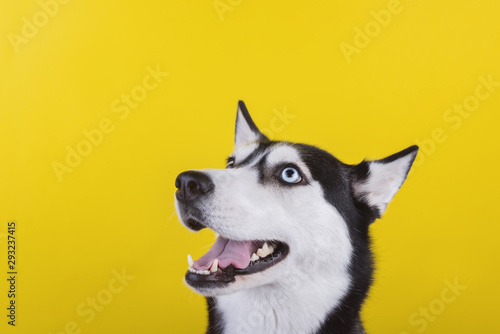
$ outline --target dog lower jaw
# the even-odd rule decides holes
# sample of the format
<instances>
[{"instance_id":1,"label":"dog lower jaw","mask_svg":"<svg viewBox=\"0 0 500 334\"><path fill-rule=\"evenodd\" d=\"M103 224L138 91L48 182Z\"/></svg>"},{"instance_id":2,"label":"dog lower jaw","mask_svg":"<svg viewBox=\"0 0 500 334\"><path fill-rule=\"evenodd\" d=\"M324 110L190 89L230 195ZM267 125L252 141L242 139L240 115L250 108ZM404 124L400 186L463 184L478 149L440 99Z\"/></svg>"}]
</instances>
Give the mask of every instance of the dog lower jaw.
<instances>
[{"instance_id":1,"label":"dog lower jaw","mask_svg":"<svg viewBox=\"0 0 500 334\"><path fill-rule=\"evenodd\" d=\"M223 269L219 267L215 272L203 273L198 273L190 267L186 273L184 279L187 285L196 291L206 296L211 296L228 288L231 284L235 282L238 276L252 275L264 272L268 269L273 267L285 259L289 253L290 250L287 244L280 242L275 242L276 245L273 253L252 262L244 269L235 268L233 265Z\"/></svg>"}]
</instances>

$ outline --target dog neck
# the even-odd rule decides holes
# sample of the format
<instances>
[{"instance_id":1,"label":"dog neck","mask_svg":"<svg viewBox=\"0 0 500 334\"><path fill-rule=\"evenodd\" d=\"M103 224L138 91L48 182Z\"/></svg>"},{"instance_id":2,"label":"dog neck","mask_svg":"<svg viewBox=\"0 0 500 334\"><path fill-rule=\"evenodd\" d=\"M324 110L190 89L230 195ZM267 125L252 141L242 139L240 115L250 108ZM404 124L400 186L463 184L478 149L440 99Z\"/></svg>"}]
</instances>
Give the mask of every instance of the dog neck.
<instances>
[{"instance_id":1,"label":"dog neck","mask_svg":"<svg viewBox=\"0 0 500 334\"><path fill-rule=\"evenodd\" d=\"M364 333L359 316L361 306L369 286L363 287L357 282L350 279L351 275L341 275L324 271L322 273L308 274L296 274L288 275L283 281L237 292L229 295L207 298L209 313L209 327L207 333L213 334L226 333L260 333L264 334L299 333L325 333L360 334Z\"/></svg>"}]
</instances>

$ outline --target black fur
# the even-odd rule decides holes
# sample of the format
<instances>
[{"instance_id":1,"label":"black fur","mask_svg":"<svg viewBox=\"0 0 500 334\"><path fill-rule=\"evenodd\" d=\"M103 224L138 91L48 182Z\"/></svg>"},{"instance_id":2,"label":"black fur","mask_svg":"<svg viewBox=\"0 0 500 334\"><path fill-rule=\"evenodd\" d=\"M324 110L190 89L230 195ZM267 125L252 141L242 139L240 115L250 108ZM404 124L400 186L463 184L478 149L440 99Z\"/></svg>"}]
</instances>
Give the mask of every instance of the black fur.
<instances>
[{"instance_id":1,"label":"black fur","mask_svg":"<svg viewBox=\"0 0 500 334\"><path fill-rule=\"evenodd\" d=\"M206 334L221 334L223 333L222 328L222 320L220 312L217 309L216 305L216 301L214 297L206 297L208 314L208 320L209 324L207 329Z\"/></svg>"},{"instance_id":2,"label":"black fur","mask_svg":"<svg viewBox=\"0 0 500 334\"><path fill-rule=\"evenodd\" d=\"M357 261L352 261L349 269L352 283L346 295L342 300L339 306L332 310L317 332L319 334L335 333L342 334L359 334L364 333L361 323L359 313L373 279L373 261L370 249L370 240L368 230L369 225L375 218L373 211L368 206L358 202L353 195L352 189L353 173L353 166L344 164L327 152L315 147L299 144L295 144L301 154L302 158L311 172L314 179L322 185L325 199L335 207L346 221L353 248L353 257Z\"/></svg>"},{"instance_id":3,"label":"black fur","mask_svg":"<svg viewBox=\"0 0 500 334\"><path fill-rule=\"evenodd\" d=\"M262 184L264 183L265 176L264 171L265 165L267 161L268 153L266 153L259 161L256 166L259 176L259 183Z\"/></svg>"},{"instance_id":4,"label":"black fur","mask_svg":"<svg viewBox=\"0 0 500 334\"><path fill-rule=\"evenodd\" d=\"M353 182L363 182L367 180L370 175L369 167L370 161L363 161L357 165L352 166L352 174ZM374 162L385 164L390 163L398 159L408 155L416 152L420 148L416 145L413 145L399 152L385 158L376 161ZM381 214L377 208L371 207L362 199L356 198L357 206L365 207L365 210L361 210L367 213L370 211L373 213L374 217L373 222L376 218L380 218ZM406 177L416 157L416 153L409 162L406 172ZM406 178L402 180L403 182Z\"/></svg>"},{"instance_id":5,"label":"black fur","mask_svg":"<svg viewBox=\"0 0 500 334\"><path fill-rule=\"evenodd\" d=\"M253 162L254 159L258 157L266 151L274 142L268 141L263 141L259 143L257 147L251 154L246 157L241 161L235 161L234 167L241 167L247 165L248 165Z\"/></svg>"},{"instance_id":6,"label":"black fur","mask_svg":"<svg viewBox=\"0 0 500 334\"><path fill-rule=\"evenodd\" d=\"M259 136L259 140L264 141L269 141L269 139L263 134L260 131L252 119L248 111L244 102L240 100L239 102L238 100L238 108L241 112L241 114L252 131ZM238 112L237 115L236 123L238 123L238 119L240 114ZM235 130L235 139L237 135L236 133L237 129L237 127Z\"/></svg>"},{"instance_id":7,"label":"black fur","mask_svg":"<svg viewBox=\"0 0 500 334\"><path fill-rule=\"evenodd\" d=\"M369 227L379 216L377 209L371 207L362 199L356 197L352 189L354 182L362 182L369 177L369 162L364 161L357 165L346 165L329 153L316 147L302 144L286 143L297 149L302 159L310 171L314 180L318 181L323 189L325 199L335 207L346 221L353 249L353 256L356 260L351 262L349 270L352 283L347 293L336 308L331 310L324 322L318 330L317 334L333 333L338 334L365 334L360 317L360 312L373 280L373 259L370 247ZM235 164L236 167L253 163L257 157L262 156L256 164L262 182L264 172L263 170L267 155L268 148L281 142L267 141L259 144L255 151L243 161ZM212 298L207 298L210 325L206 333L213 334L223 333L217 324L221 325L221 316L216 307L216 301ZM415 151L419 148L414 146L376 162L388 163Z\"/></svg>"},{"instance_id":8,"label":"black fur","mask_svg":"<svg viewBox=\"0 0 500 334\"><path fill-rule=\"evenodd\" d=\"M352 261L349 268L352 284L338 306L331 310L325 320L317 331L316 334L361 334L365 333L360 317L360 312L373 280L373 259L370 247L369 227L380 215L377 209L371 206L363 199L356 196L353 189L354 184L365 181L370 175L369 162L364 161L357 165L346 165L329 153L316 147L302 144L285 143L296 148L310 171L314 180L318 181L322 186L325 199L337 209L346 222L353 247ZM270 146L283 142L271 141L260 132L250 116L243 102L239 100L239 107L241 113L252 130L262 138L256 150L242 161L235 161L234 168L253 163L257 157L263 156L255 166L259 172L259 183L264 181L264 167L267 156L266 152ZM209 319L208 334L223 334L222 314L218 311L215 298L207 297ZM418 146L412 146L402 151L376 162L382 163L389 163L418 150ZM408 172L412 164L413 160L409 163Z\"/></svg>"},{"instance_id":9,"label":"black fur","mask_svg":"<svg viewBox=\"0 0 500 334\"><path fill-rule=\"evenodd\" d=\"M394 161L411 153L415 152L420 148L416 145L413 145L401 151L383 159L379 160L377 160L377 162L382 163L389 163ZM408 168L407 172L409 172L409 170L415 158L414 158L409 165Z\"/></svg>"}]
</instances>

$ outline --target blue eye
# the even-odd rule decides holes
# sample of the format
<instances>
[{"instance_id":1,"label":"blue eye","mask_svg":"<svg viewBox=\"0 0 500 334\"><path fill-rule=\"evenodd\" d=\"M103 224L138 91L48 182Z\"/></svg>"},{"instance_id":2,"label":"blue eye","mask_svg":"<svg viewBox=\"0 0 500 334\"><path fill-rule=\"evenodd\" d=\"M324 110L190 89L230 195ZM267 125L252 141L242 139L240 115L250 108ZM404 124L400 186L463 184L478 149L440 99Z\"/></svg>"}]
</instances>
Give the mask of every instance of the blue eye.
<instances>
[{"instance_id":1,"label":"blue eye","mask_svg":"<svg viewBox=\"0 0 500 334\"><path fill-rule=\"evenodd\" d=\"M301 175L299 173L295 168L291 167L285 167L281 173L281 179L288 183L299 183L302 179Z\"/></svg>"}]
</instances>

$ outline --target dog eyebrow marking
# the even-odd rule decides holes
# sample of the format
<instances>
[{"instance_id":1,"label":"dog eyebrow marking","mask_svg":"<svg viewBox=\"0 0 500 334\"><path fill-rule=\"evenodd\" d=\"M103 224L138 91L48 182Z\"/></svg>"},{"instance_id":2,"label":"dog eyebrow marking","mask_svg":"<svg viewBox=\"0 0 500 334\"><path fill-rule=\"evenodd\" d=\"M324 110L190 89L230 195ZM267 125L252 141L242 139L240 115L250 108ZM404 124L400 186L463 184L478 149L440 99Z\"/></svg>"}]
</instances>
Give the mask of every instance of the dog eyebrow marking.
<instances>
[{"instance_id":1,"label":"dog eyebrow marking","mask_svg":"<svg viewBox=\"0 0 500 334\"><path fill-rule=\"evenodd\" d=\"M248 165L254 160L258 157L262 155L268 148L269 147L273 145L275 143L268 141L270 142L259 142L258 146L245 158L240 162L236 161L235 167L240 167Z\"/></svg>"},{"instance_id":2,"label":"dog eyebrow marking","mask_svg":"<svg viewBox=\"0 0 500 334\"><path fill-rule=\"evenodd\" d=\"M236 163L241 160L243 160L251 154L255 149L258 144L257 142L249 144L238 146L234 148L232 153L231 153L230 157L232 157L236 160L238 160L234 162Z\"/></svg>"},{"instance_id":3,"label":"dog eyebrow marking","mask_svg":"<svg viewBox=\"0 0 500 334\"><path fill-rule=\"evenodd\" d=\"M264 171L267 160L269 153L270 152L266 152L257 163L252 166L257 169L258 173L258 179L260 184L263 184L265 179L265 175Z\"/></svg>"}]
</instances>

